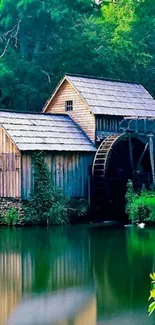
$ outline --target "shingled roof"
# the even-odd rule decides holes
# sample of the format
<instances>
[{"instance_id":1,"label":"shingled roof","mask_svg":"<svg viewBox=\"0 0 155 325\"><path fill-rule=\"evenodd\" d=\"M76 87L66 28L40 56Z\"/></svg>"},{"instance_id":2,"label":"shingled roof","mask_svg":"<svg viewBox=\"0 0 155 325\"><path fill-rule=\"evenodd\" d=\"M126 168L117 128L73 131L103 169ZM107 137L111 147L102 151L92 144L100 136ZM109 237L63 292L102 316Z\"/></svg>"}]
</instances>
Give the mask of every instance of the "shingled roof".
<instances>
[{"instance_id":1,"label":"shingled roof","mask_svg":"<svg viewBox=\"0 0 155 325\"><path fill-rule=\"evenodd\" d=\"M70 117L66 115L45 114L34 114L22 113L4 112L0 111L0 124L4 129L16 145L20 151L34 150L65 151L95 151L95 148L87 137L79 127L74 123Z\"/></svg>"},{"instance_id":2,"label":"shingled roof","mask_svg":"<svg viewBox=\"0 0 155 325\"><path fill-rule=\"evenodd\" d=\"M99 78L91 77L70 75L66 75L62 81L60 85L62 84L63 80L68 80L79 93L84 100L87 104L90 110L93 114L100 115L113 115L122 116L145 117L155 117L155 101L149 93L142 85L134 83L128 82L124 82L107 80Z\"/></svg>"}]
</instances>

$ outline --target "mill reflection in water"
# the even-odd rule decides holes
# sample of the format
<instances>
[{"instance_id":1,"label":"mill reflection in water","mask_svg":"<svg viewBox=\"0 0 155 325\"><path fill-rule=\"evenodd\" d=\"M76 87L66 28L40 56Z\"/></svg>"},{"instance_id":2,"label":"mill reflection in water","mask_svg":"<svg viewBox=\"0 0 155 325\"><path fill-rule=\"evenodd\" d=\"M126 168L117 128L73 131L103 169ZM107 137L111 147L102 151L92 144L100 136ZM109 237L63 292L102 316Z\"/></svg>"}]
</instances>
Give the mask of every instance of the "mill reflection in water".
<instances>
[{"instance_id":1,"label":"mill reflection in water","mask_svg":"<svg viewBox=\"0 0 155 325\"><path fill-rule=\"evenodd\" d=\"M155 269L155 229L129 229L115 230L95 227L80 226L49 229L0 229L0 325L122 325L154 325L154 317L148 318L147 311L148 298L150 286L149 273Z\"/></svg>"},{"instance_id":2,"label":"mill reflection in water","mask_svg":"<svg viewBox=\"0 0 155 325\"><path fill-rule=\"evenodd\" d=\"M77 233L73 234L68 227L65 231L59 228L50 231L38 229L32 230L21 230L17 229L9 230L4 229L0 234L0 269L1 267L0 280L1 301L0 310L0 324L30 324L28 325L36 324L69 324L75 317L75 322L80 325L83 318L87 320L88 325L92 325L96 324L96 298L94 294L94 290L90 289L91 282L90 255L89 242L84 230L79 238ZM24 317L24 310L28 314ZM33 316L36 312L36 318Z\"/></svg>"},{"instance_id":3,"label":"mill reflection in water","mask_svg":"<svg viewBox=\"0 0 155 325\"><path fill-rule=\"evenodd\" d=\"M50 324L69 325L73 324L80 325L84 324L91 325L96 325L96 300L95 296L91 290L87 289L76 288L55 292L57 293L42 295L28 299L26 299L20 303L18 307L12 315L6 325L40 325L44 324L48 325Z\"/></svg>"}]
</instances>

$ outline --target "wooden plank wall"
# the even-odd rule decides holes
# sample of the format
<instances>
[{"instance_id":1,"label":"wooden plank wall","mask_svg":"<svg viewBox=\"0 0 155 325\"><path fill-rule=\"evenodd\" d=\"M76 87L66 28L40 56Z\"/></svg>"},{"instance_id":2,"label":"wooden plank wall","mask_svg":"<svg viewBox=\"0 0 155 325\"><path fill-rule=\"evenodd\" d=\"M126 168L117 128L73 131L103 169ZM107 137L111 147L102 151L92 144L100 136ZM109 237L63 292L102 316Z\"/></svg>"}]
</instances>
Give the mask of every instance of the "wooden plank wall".
<instances>
[{"instance_id":1,"label":"wooden plank wall","mask_svg":"<svg viewBox=\"0 0 155 325\"><path fill-rule=\"evenodd\" d=\"M21 178L21 193L22 199L26 199L25 200L29 198L31 191L33 187L33 167L31 161L31 154L24 153L23 155L22 153L21 164L21 171L22 169Z\"/></svg>"},{"instance_id":2,"label":"wooden plank wall","mask_svg":"<svg viewBox=\"0 0 155 325\"><path fill-rule=\"evenodd\" d=\"M45 161L47 162L51 175L52 184L54 189L59 188L67 195L70 197L79 197L84 198L82 197L88 198L88 174L90 173L94 154L84 153L70 153L66 152L54 153L55 152L46 154ZM31 154L22 154L22 199L28 199L30 193L33 187L33 173L31 159Z\"/></svg>"},{"instance_id":3,"label":"wooden plank wall","mask_svg":"<svg viewBox=\"0 0 155 325\"><path fill-rule=\"evenodd\" d=\"M51 104L49 104L48 109L47 107L46 113L67 113L85 132L92 141L95 142L95 118L93 114L92 115L90 111L86 104L82 99L78 93L68 81L65 81L58 91L56 95ZM73 101L73 111L71 111L65 112L65 101Z\"/></svg>"},{"instance_id":4,"label":"wooden plank wall","mask_svg":"<svg viewBox=\"0 0 155 325\"><path fill-rule=\"evenodd\" d=\"M100 115L102 116L97 116L96 119L96 131L117 132L119 132L119 123L122 121L123 117L119 116L113 117L115 116L104 116Z\"/></svg>"},{"instance_id":5,"label":"wooden plank wall","mask_svg":"<svg viewBox=\"0 0 155 325\"><path fill-rule=\"evenodd\" d=\"M21 158L19 150L17 148L6 133L1 127L0 129L0 197L8 197L19 198L21 195Z\"/></svg>"}]
</instances>

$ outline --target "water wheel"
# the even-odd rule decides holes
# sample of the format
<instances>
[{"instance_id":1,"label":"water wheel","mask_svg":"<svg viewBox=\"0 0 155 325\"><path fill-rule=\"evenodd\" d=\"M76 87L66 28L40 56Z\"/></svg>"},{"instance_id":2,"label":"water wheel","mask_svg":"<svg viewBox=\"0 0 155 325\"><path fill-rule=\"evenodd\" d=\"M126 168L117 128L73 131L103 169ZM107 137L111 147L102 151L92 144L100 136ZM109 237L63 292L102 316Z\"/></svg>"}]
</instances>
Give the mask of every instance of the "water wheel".
<instances>
[{"instance_id":1,"label":"water wheel","mask_svg":"<svg viewBox=\"0 0 155 325\"><path fill-rule=\"evenodd\" d=\"M94 159L93 167L93 171L94 195L96 203L102 206L107 206L107 202L116 211L119 207L121 211L124 211L125 201L125 196L127 180L130 179L132 180L136 188L140 188L144 183L146 187L149 187L151 180L151 170L149 150L149 145L145 141L145 143L134 134L124 134L120 135L116 134L108 137L102 142L97 151L96 155Z\"/></svg>"}]
</instances>

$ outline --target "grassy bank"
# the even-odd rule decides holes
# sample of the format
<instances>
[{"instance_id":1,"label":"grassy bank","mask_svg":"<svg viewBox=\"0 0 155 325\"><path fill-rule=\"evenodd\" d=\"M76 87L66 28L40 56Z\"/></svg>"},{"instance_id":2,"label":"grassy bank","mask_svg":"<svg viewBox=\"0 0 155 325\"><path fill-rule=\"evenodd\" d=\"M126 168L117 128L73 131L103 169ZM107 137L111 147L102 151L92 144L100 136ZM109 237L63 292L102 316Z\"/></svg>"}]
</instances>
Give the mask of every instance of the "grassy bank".
<instances>
[{"instance_id":1,"label":"grassy bank","mask_svg":"<svg viewBox=\"0 0 155 325\"><path fill-rule=\"evenodd\" d=\"M134 191L132 182L129 180L127 185L126 200L126 213L128 214L129 220L133 223L140 223L144 222L151 223L155 223L155 192L152 190L147 190L143 189L139 192Z\"/></svg>"}]
</instances>

